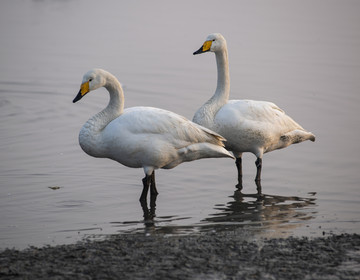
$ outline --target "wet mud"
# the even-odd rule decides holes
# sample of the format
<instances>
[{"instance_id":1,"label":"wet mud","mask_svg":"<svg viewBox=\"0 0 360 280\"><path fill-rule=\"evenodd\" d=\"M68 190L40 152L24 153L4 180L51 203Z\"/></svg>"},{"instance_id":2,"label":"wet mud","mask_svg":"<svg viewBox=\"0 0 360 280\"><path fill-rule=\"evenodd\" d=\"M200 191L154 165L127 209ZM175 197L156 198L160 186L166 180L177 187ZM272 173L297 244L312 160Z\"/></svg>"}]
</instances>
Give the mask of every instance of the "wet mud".
<instances>
[{"instance_id":1,"label":"wet mud","mask_svg":"<svg viewBox=\"0 0 360 280\"><path fill-rule=\"evenodd\" d=\"M231 231L202 233L197 235L175 236L169 236L162 234L144 235L146 234L117 235L103 241L91 241L68 245L37 248L33 247L23 250L7 249L0 252L0 279L7 279L360 279L360 235L356 234L333 235L311 239L290 237L285 239L261 239L247 242L240 230Z\"/></svg>"}]
</instances>

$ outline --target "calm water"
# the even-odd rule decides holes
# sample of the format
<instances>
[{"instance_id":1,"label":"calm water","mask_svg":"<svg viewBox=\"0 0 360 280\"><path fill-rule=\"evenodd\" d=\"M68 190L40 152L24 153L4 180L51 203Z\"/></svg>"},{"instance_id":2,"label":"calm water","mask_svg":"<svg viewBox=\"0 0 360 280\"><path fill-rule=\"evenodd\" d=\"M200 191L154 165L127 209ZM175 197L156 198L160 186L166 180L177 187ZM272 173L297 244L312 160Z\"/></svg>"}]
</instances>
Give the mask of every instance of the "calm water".
<instances>
[{"instance_id":1,"label":"calm water","mask_svg":"<svg viewBox=\"0 0 360 280\"><path fill-rule=\"evenodd\" d=\"M28 1L0 1L0 157L0 248L51 245L75 242L84 238L101 238L106 235L137 232L179 234L202 231L230 230L240 226L253 237L319 236L325 233L360 232L360 134L359 130L360 80L360 1L226 1L222 7L218 1L125 1ZM72 100L78 91L84 73L93 67L101 67L115 74L124 86L127 107L141 105L160 107L179 113L191 119L198 107L213 94L216 83L215 58L213 54L193 56L192 52L199 48L208 34L220 31L228 41L232 90L231 97L273 101L318 138L315 143L307 142L265 155L262 179L264 200L259 202L254 195L255 158L251 153L244 156L244 196L235 193L236 167L231 159L208 159L184 164L172 170L157 171L158 195L154 224L144 224L142 210L138 201L142 188L143 170L130 169L110 160L90 158L79 147L77 137L83 123L108 103L106 90L98 90L74 105Z\"/></svg>"}]
</instances>

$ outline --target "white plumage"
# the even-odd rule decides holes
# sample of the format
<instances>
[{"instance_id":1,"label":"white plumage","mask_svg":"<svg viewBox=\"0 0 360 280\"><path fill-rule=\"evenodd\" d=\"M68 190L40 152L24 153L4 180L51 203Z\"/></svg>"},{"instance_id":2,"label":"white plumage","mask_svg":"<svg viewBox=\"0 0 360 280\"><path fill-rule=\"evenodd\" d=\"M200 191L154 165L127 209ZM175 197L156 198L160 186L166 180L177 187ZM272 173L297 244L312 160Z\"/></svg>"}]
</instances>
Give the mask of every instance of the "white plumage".
<instances>
[{"instance_id":1,"label":"white plumage","mask_svg":"<svg viewBox=\"0 0 360 280\"><path fill-rule=\"evenodd\" d=\"M227 139L226 148L233 153L236 158L236 165L238 169L238 188L242 189L242 165L241 161L242 153L247 152L253 153L257 158L256 162L257 172L255 180L260 189L262 161L263 154L278 149L284 148L292 144L299 143L306 140L315 141L315 136L311 133L306 131L283 111L273 103L264 101L244 100L229 100L230 86L230 82L228 54L226 41L222 35L218 33L214 33L209 35L200 49L194 53L194 55L210 51L215 53L217 64L217 87L215 93L194 115L193 121L218 133Z\"/></svg>"},{"instance_id":2,"label":"white plumage","mask_svg":"<svg viewBox=\"0 0 360 280\"><path fill-rule=\"evenodd\" d=\"M170 169L183 162L204 158L233 157L223 146L224 138L210 130L192 122L181 116L169 111L150 107L133 107L124 110L124 97L122 88L118 80L110 73L101 69L93 69L84 75L80 91L73 101L75 103L90 91L104 86L110 94L110 101L106 108L89 119L80 130L79 137L79 142L82 149L91 156L112 159L126 166L134 168L143 168L145 173L143 181L144 187L141 200L146 200L149 184L153 194L157 194L155 184L154 171L159 168Z\"/></svg>"}]
</instances>

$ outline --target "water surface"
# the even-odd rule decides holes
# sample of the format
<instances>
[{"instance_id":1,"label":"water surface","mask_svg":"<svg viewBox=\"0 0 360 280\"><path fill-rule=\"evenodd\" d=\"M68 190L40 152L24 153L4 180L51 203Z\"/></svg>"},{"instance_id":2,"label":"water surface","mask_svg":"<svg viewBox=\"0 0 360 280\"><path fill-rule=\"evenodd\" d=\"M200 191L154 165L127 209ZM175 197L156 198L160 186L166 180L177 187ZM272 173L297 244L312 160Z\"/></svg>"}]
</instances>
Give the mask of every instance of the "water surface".
<instances>
[{"instance_id":1,"label":"water surface","mask_svg":"<svg viewBox=\"0 0 360 280\"><path fill-rule=\"evenodd\" d=\"M359 116L360 62L359 1L343 1L229 1L220 6L218 1L183 1L179 3L160 1L105 2L80 0L64 1L4 1L0 3L0 156L0 248L51 245L75 242L84 238L99 238L111 234L129 234L133 232L183 234L204 231L230 230L240 226L253 237L315 236L333 233L360 232L359 184L360 179ZM214 92L216 84L216 70L214 54L192 55L211 32L221 32L228 41L231 77L231 98L273 101L303 126L317 136L316 143L306 142L264 155L262 180L264 199L260 201L255 195L255 157L251 154L244 155L244 195L235 192L236 168L231 159L209 159L183 164L172 170L157 171L158 195L155 222L144 224L143 213L138 201L142 188L143 170L131 169L106 159L97 159L87 156L78 145L78 132L85 121L108 103L108 96L104 89L89 94L80 102L72 104L84 73L94 67L104 68L118 77L125 90L125 107L144 105L168 109L192 119L194 113Z\"/></svg>"}]
</instances>

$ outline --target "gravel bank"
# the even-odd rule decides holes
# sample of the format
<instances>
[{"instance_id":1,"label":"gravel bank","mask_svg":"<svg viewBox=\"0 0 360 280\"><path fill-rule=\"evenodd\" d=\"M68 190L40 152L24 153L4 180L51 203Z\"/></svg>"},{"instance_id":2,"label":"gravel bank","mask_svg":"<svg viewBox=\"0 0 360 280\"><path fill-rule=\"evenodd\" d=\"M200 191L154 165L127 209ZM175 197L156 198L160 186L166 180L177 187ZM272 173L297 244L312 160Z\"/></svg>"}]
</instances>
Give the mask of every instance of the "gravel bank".
<instances>
[{"instance_id":1,"label":"gravel bank","mask_svg":"<svg viewBox=\"0 0 360 280\"><path fill-rule=\"evenodd\" d=\"M360 279L360 234L345 234L313 239L303 238L272 239L249 242L245 241L242 235L235 231L216 233L206 233L188 236L172 236L156 235L146 236L142 234L126 235L120 235L104 241L97 241L51 247L37 248L32 247L21 251L9 249L0 252L0 279L7 279L328 279Z\"/></svg>"}]
</instances>

